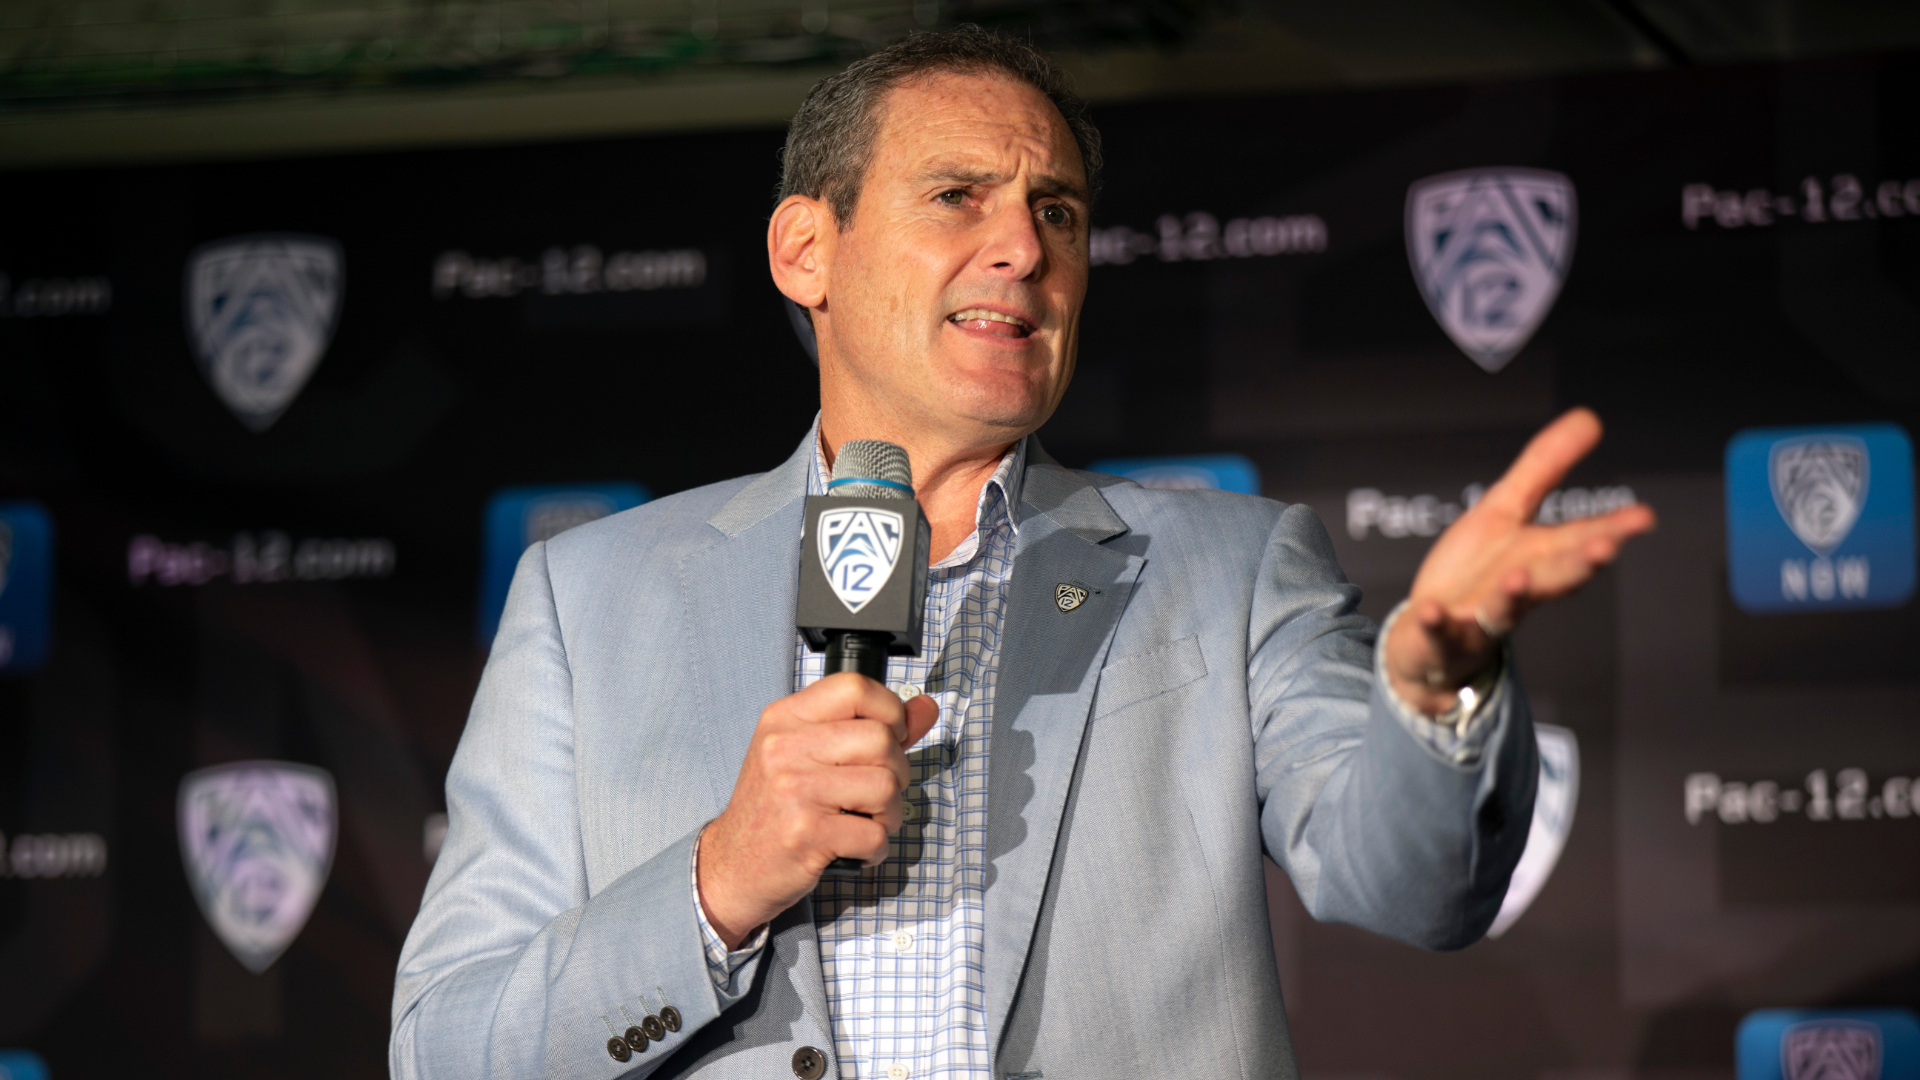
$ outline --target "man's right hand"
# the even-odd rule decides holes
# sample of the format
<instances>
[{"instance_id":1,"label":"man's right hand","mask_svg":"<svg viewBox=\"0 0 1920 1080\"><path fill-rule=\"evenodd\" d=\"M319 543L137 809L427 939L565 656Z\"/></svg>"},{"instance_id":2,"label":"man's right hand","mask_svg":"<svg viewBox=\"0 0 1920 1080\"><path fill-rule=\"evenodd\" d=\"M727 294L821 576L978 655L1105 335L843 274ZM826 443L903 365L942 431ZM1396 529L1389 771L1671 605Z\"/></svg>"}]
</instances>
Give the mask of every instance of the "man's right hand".
<instances>
[{"instance_id":1,"label":"man's right hand","mask_svg":"<svg viewBox=\"0 0 1920 1080\"><path fill-rule=\"evenodd\" d=\"M873 866L887 857L890 835L902 826L902 793L911 780L905 752L932 728L940 713L936 701L923 695L906 702L877 682L856 674L839 672L768 706L762 713L726 811L707 826L700 840L697 873L700 901L708 921L730 949L810 892L831 861L844 856Z\"/></svg>"}]
</instances>

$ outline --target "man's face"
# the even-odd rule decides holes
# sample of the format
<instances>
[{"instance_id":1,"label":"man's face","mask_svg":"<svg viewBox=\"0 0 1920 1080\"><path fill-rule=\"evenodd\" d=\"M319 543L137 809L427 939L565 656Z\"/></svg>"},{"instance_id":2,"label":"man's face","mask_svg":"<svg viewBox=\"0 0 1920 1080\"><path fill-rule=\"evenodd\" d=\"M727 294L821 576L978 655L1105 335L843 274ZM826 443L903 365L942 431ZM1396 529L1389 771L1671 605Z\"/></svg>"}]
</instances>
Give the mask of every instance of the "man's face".
<instances>
[{"instance_id":1,"label":"man's face","mask_svg":"<svg viewBox=\"0 0 1920 1080\"><path fill-rule=\"evenodd\" d=\"M889 422L976 441L1009 441L1039 427L1058 404L1072 373L1087 275L1087 182L1077 147L1059 111L1039 91L1003 76L944 74L898 86L882 103L881 122L851 225L826 239L827 295L815 318L822 345L823 401L883 412Z\"/></svg>"}]
</instances>

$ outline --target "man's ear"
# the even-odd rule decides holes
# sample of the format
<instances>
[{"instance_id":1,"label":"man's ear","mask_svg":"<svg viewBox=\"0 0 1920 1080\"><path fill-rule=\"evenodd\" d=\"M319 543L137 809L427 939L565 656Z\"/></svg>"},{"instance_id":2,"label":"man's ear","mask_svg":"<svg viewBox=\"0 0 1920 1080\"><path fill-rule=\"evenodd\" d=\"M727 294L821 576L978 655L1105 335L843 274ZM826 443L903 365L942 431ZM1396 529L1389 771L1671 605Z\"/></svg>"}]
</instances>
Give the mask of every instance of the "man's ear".
<instances>
[{"instance_id":1,"label":"man's ear","mask_svg":"<svg viewBox=\"0 0 1920 1080\"><path fill-rule=\"evenodd\" d=\"M830 210L823 202L806 196L794 195L783 200L775 210L769 224L767 239L770 271L776 287L787 297L803 307L816 309L825 302L828 290L828 270L835 233Z\"/></svg>"}]
</instances>

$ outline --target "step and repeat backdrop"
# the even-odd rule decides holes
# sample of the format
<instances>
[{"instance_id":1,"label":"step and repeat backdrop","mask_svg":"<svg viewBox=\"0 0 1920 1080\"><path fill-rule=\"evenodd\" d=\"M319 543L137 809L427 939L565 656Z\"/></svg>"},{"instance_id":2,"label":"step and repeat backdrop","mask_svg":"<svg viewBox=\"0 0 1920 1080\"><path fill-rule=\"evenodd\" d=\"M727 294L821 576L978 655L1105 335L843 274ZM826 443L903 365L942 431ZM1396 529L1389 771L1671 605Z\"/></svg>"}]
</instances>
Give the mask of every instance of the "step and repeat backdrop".
<instances>
[{"instance_id":1,"label":"step and repeat backdrop","mask_svg":"<svg viewBox=\"0 0 1920 1080\"><path fill-rule=\"evenodd\" d=\"M1602 413L1609 440L1540 510L1552 522L1648 501L1662 524L1590 588L1522 628L1516 650L1541 722L1542 788L1527 853L1491 939L1453 955L1426 954L1309 918L1270 866L1273 950L1309 1079L1677 1076L1852 1080L1920 1076L1920 611L1916 611L1913 452L1920 392L1920 57L1698 71L1461 87L1103 107L1110 191L1096 214L1080 374L1042 438L1059 458L1161 485L1217 487L1312 505L1376 615L1402 596L1428 544L1499 475L1531 430L1577 402ZM0 176L0 792L0 1066L16 1075L381 1076L394 963L445 828L442 786L517 554L532 540L691 486L772 467L798 443L816 409L815 373L763 265L781 131Z\"/></svg>"}]
</instances>

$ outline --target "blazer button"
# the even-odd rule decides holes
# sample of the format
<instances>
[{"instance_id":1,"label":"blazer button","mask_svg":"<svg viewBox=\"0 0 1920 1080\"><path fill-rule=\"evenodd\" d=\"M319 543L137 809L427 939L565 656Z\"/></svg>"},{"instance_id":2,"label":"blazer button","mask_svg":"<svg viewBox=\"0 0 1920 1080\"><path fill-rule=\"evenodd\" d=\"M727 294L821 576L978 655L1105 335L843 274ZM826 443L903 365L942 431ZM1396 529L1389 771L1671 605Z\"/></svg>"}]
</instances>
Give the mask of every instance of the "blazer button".
<instances>
[{"instance_id":1,"label":"blazer button","mask_svg":"<svg viewBox=\"0 0 1920 1080\"><path fill-rule=\"evenodd\" d=\"M632 1051L626 1041L618 1036L610 1037L607 1043L607 1052L617 1062L624 1063L631 1059Z\"/></svg>"},{"instance_id":2,"label":"blazer button","mask_svg":"<svg viewBox=\"0 0 1920 1080\"><path fill-rule=\"evenodd\" d=\"M624 1040L634 1053L644 1052L648 1048L649 1039L639 1026L630 1026L624 1033Z\"/></svg>"},{"instance_id":3,"label":"blazer button","mask_svg":"<svg viewBox=\"0 0 1920 1080\"><path fill-rule=\"evenodd\" d=\"M803 1046L793 1054L791 1062L792 1069L798 1080L817 1080L824 1075L827 1059L821 1050L810 1046Z\"/></svg>"},{"instance_id":4,"label":"blazer button","mask_svg":"<svg viewBox=\"0 0 1920 1080\"><path fill-rule=\"evenodd\" d=\"M669 1005L662 1009L659 1016L667 1032L677 1032L681 1030L683 1020L677 1008Z\"/></svg>"},{"instance_id":5,"label":"blazer button","mask_svg":"<svg viewBox=\"0 0 1920 1080\"><path fill-rule=\"evenodd\" d=\"M665 1026L659 1017L649 1014L640 1023L641 1029L647 1038L656 1041L663 1041L666 1033Z\"/></svg>"}]
</instances>

